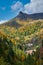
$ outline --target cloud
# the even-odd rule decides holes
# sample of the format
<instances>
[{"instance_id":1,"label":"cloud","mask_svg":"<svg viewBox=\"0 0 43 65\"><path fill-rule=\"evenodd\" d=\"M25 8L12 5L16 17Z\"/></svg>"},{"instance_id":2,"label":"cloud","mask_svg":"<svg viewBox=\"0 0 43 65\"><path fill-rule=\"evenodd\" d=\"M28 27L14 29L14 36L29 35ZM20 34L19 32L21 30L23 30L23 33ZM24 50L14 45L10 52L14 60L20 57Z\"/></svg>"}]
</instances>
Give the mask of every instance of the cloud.
<instances>
[{"instance_id":1,"label":"cloud","mask_svg":"<svg viewBox=\"0 0 43 65\"><path fill-rule=\"evenodd\" d=\"M23 12L28 14L37 13L43 12L43 0L31 0L30 3L28 3L24 5L20 2L18 0L13 6L12 4L11 8L13 11L18 13L19 11L23 11Z\"/></svg>"},{"instance_id":2,"label":"cloud","mask_svg":"<svg viewBox=\"0 0 43 65\"><path fill-rule=\"evenodd\" d=\"M11 8L14 12L18 12L23 10L23 4L21 2L17 1L16 3L11 6Z\"/></svg>"},{"instance_id":3,"label":"cloud","mask_svg":"<svg viewBox=\"0 0 43 65\"><path fill-rule=\"evenodd\" d=\"M1 19L0 24L2 24L8 21L9 20L2 20Z\"/></svg>"},{"instance_id":4,"label":"cloud","mask_svg":"<svg viewBox=\"0 0 43 65\"><path fill-rule=\"evenodd\" d=\"M43 12L43 0L31 0L31 2L24 5L24 12L26 13L30 13L30 14L34 13L38 13Z\"/></svg>"}]
</instances>

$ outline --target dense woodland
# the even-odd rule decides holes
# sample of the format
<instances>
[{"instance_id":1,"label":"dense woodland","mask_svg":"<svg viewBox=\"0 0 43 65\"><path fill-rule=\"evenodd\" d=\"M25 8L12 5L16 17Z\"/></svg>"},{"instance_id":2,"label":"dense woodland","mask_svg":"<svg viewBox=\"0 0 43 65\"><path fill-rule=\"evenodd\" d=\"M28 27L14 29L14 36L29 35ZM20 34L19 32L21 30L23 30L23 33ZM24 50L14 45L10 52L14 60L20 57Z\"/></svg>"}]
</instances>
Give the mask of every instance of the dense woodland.
<instances>
[{"instance_id":1,"label":"dense woodland","mask_svg":"<svg viewBox=\"0 0 43 65\"><path fill-rule=\"evenodd\" d=\"M24 26L19 27L18 29L14 27L9 26L5 25L7 26L4 25L1 25L0 28L0 65L42 65L43 61L43 55L41 58L40 55L40 51L41 53L40 49L43 43L43 20L35 20L37 21L27 22L27 25L26 23L24 24L22 25ZM33 50L33 51L31 54L26 53L27 49L29 52L29 50ZM32 42L32 46L28 46L28 44L31 44ZM23 23L20 23L19 21L17 22L21 24ZM34 50L34 48L36 50L35 52Z\"/></svg>"}]
</instances>

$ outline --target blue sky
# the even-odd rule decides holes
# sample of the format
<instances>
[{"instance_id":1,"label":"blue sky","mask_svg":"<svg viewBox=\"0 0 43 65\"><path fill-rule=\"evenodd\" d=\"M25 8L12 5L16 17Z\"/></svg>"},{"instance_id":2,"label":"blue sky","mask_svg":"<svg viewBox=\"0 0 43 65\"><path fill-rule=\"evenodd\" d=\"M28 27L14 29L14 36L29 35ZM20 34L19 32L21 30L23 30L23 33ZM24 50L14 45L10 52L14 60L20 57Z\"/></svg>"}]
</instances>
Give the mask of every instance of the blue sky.
<instances>
[{"instance_id":1,"label":"blue sky","mask_svg":"<svg viewBox=\"0 0 43 65\"><path fill-rule=\"evenodd\" d=\"M16 2L21 2L24 6L25 4L30 2L30 0L0 0L0 20L3 20L10 19L16 16L17 14L16 13L18 12L13 11L11 8L12 5L16 4Z\"/></svg>"},{"instance_id":2,"label":"blue sky","mask_svg":"<svg viewBox=\"0 0 43 65\"><path fill-rule=\"evenodd\" d=\"M19 12L21 11L28 14L38 13L43 12L43 0L0 0L0 23L2 23L13 18L18 15Z\"/></svg>"}]
</instances>

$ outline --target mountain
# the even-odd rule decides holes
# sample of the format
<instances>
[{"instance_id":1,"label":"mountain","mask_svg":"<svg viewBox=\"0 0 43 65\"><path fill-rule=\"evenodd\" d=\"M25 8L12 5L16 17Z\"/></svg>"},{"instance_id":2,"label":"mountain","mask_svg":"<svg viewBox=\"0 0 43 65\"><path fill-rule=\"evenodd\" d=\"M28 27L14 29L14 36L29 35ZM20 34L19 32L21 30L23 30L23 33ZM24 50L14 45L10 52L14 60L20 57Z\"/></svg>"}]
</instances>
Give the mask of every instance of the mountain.
<instances>
[{"instance_id":1,"label":"mountain","mask_svg":"<svg viewBox=\"0 0 43 65\"><path fill-rule=\"evenodd\" d=\"M43 19L43 13L38 13L32 14L28 14L21 12L19 12L19 15L15 18L18 18L22 20L26 20L29 19L27 20L31 19L34 20Z\"/></svg>"},{"instance_id":2,"label":"mountain","mask_svg":"<svg viewBox=\"0 0 43 65\"><path fill-rule=\"evenodd\" d=\"M43 13L38 13L32 14L28 14L21 12L19 12L19 13L16 17L5 23L4 24L4 25L11 26L18 28L18 27L23 26L20 24L18 23L23 22L21 23L23 24L24 21L24 23L28 21L26 20L36 20L43 19ZM20 22L18 22L18 21L19 21Z\"/></svg>"}]
</instances>

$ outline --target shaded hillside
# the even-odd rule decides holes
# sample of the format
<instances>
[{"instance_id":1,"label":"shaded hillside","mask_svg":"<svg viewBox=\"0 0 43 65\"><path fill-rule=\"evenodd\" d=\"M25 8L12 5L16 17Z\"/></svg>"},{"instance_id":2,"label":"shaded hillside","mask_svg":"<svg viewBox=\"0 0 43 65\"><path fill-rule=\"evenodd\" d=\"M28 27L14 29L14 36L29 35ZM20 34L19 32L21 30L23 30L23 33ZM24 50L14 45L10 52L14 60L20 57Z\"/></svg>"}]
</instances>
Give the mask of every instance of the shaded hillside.
<instances>
[{"instance_id":1,"label":"shaded hillside","mask_svg":"<svg viewBox=\"0 0 43 65\"><path fill-rule=\"evenodd\" d=\"M22 26L16 22L15 19L13 19L11 20L6 23L5 23L1 25L5 25L18 28L18 27Z\"/></svg>"}]
</instances>

